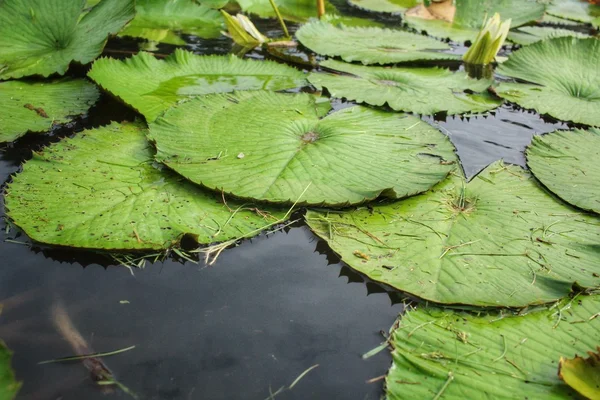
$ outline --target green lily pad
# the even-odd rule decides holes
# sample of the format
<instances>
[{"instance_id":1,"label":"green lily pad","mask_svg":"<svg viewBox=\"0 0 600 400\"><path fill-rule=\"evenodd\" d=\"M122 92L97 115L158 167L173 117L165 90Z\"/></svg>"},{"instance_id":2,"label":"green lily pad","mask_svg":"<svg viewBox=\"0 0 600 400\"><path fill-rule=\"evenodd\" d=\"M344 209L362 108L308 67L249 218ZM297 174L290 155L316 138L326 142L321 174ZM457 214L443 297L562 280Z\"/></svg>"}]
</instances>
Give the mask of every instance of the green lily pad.
<instances>
[{"instance_id":1,"label":"green lily pad","mask_svg":"<svg viewBox=\"0 0 600 400\"><path fill-rule=\"evenodd\" d=\"M221 32L224 28L224 20L220 13L216 10L198 3L194 0L136 0L136 16L118 36L125 36L140 37L148 40L177 45L181 45L185 43L178 34L182 33L197 36L203 38L216 38L221 36Z\"/></svg>"},{"instance_id":2,"label":"green lily pad","mask_svg":"<svg viewBox=\"0 0 600 400\"><path fill-rule=\"evenodd\" d=\"M86 0L5 0L0 3L0 79L18 78L31 75L41 75L45 77L55 73L64 74L72 61L84 64L89 63L101 53L108 36L117 33L134 15L134 0L103 0L82 16Z\"/></svg>"},{"instance_id":3,"label":"green lily pad","mask_svg":"<svg viewBox=\"0 0 600 400\"><path fill-rule=\"evenodd\" d=\"M426 31L428 35L439 38L448 38L457 42L474 41L486 17L499 13L502 20L512 19L511 26L516 27L541 19L544 14L544 5L532 0L456 0L456 12L452 22L438 19L426 19L406 14L404 19L409 27L422 31Z\"/></svg>"},{"instance_id":4,"label":"green lily pad","mask_svg":"<svg viewBox=\"0 0 600 400\"><path fill-rule=\"evenodd\" d=\"M350 4L359 8L370 11L388 13L402 13L407 9L415 6L423 2L420 0L349 0Z\"/></svg>"},{"instance_id":5,"label":"green lily pad","mask_svg":"<svg viewBox=\"0 0 600 400\"><path fill-rule=\"evenodd\" d=\"M445 177L453 168L455 157L453 146L443 134L416 118L404 114L389 113L358 106L344 109L320 118L328 110L315 104L315 97L307 94L280 94L264 91L209 95L195 98L171 108L150 125L150 139L156 143L158 160L193 182L240 197L279 203L319 204L342 206L364 202L383 195L394 199L425 191Z\"/></svg>"},{"instance_id":6,"label":"green lily pad","mask_svg":"<svg viewBox=\"0 0 600 400\"><path fill-rule=\"evenodd\" d=\"M6 190L5 202L8 216L34 240L41 243L81 248L111 250L134 250L165 249L177 246L184 235L189 235L199 243L205 244L256 235L260 229L282 217L283 213L276 210L261 207L263 211L253 211L248 204L244 206L232 201L225 205L221 196L205 192L176 175L153 164L154 150L144 137L148 130L141 124L113 124L106 127L85 131L71 139L67 139L50 146L23 165L23 172L17 174Z\"/></svg>"},{"instance_id":7,"label":"green lily pad","mask_svg":"<svg viewBox=\"0 0 600 400\"><path fill-rule=\"evenodd\" d=\"M585 0L554 0L547 6L547 13L557 17L580 22L591 23L595 18L600 17L600 5L595 5Z\"/></svg>"},{"instance_id":8,"label":"green lily pad","mask_svg":"<svg viewBox=\"0 0 600 400\"><path fill-rule=\"evenodd\" d=\"M84 113L98 100L99 92L95 85L81 79L73 79L67 80L63 79L42 83L38 82L16 81L0 82L0 102L3 108L0 117L0 143L13 141L29 132L46 132L54 125L67 122L76 116Z\"/></svg>"},{"instance_id":9,"label":"green lily pad","mask_svg":"<svg viewBox=\"0 0 600 400\"><path fill-rule=\"evenodd\" d=\"M382 28L337 26L321 21L313 21L302 26L296 33L297 38L302 44L318 54L334 57L338 56L348 62L359 61L365 64L384 64L423 60L460 60L458 55L442 52L451 49L449 45L431 38L407 32Z\"/></svg>"},{"instance_id":10,"label":"green lily pad","mask_svg":"<svg viewBox=\"0 0 600 400\"><path fill-rule=\"evenodd\" d=\"M229 2L229 0L199 0L201 1L196 0L196 2L204 6L209 7L215 9L220 9L226 6Z\"/></svg>"},{"instance_id":11,"label":"green lily pad","mask_svg":"<svg viewBox=\"0 0 600 400\"><path fill-rule=\"evenodd\" d=\"M12 354L2 341L0 341L0 400L10 400L14 399L22 384L15 380L15 376L11 366Z\"/></svg>"},{"instance_id":12,"label":"green lily pad","mask_svg":"<svg viewBox=\"0 0 600 400\"><path fill-rule=\"evenodd\" d=\"M159 114L184 98L197 95L238 90L264 89L273 90L284 90L306 85L305 74L291 67L271 61L258 61L230 56L199 56L187 51L178 49L164 60L158 60L150 54L142 52L126 60L100 59L94 63L88 75L102 87L121 99L145 116L148 121L154 121Z\"/></svg>"},{"instance_id":13,"label":"green lily pad","mask_svg":"<svg viewBox=\"0 0 600 400\"><path fill-rule=\"evenodd\" d=\"M393 203L342 212L309 212L306 218L310 227L351 267L375 280L425 299L439 303L518 307L554 301L569 294L574 284L584 287L597 287L600 283L600 218L579 211L561 202L545 191L532 176L520 168L497 162L489 166L467 184L461 176L453 176L424 194Z\"/></svg>"},{"instance_id":14,"label":"green lily pad","mask_svg":"<svg viewBox=\"0 0 600 400\"><path fill-rule=\"evenodd\" d=\"M557 119L600 127L600 75L597 68L600 63L600 40L592 38L584 39L562 37L537 42L511 54L506 62L499 66L497 72L503 75L532 83L501 83L496 90L497 95L528 109L533 109L543 114L548 114Z\"/></svg>"},{"instance_id":15,"label":"green lily pad","mask_svg":"<svg viewBox=\"0 0 600 400\"><path fill-rule=\"evenodd\" d=\"M567 202L583 209L595 212L600 214L600 165L598 161L600 157L600 130L591 128L590 130L558 131L540 136L534 136L533 141L527 151L528 165L532 172L544 185L561 198Z\"/></svg>"},{"instance_id":16,"label":"green lily pad","mask_svg":"<svg viewBox=\"0 0 600 400\"><path fill-rule=\"evenodd\" d=\"M467 112L483 112L497 107L502 103L485 92L493 81L484 79L478 80L469 78L465 72L458 72L454 73L446 69L438 68L388 68L356 65L332 60L327 60L320 63L322 67L344 72L351 75L345 75L325 73L313 73L309 75L309 81L319 89L325 87L332 96L377 106L387 104L393 109L413 112L421 114L434 114L438 112L446 112L450 114L457 114Z\"/></svg>"},{"instance_id":17,"label":"green lily pad","mask_svg":"<svg viewBox=\"0 0 600 400\"><path fill-rule=\"evenodd\" d=\"M317 17L317 4L316 0L275 0L275 3L284 19L296 22L305 22L310 18ZM274 18L276 15L271 5L269 0L236 0L243 11L249 13L257 15L263 18ZM326 13L336 13L337 9L327 0L325 0L325 6Z\"/></svg>"},{"instance_id":18,"label":"green lily pad","mask_svg":"<svg viewBox=\"0 0 600 400\"><path fill-rule=\"evenodd\" d=\"M560 29L549 27L544 27L532 26L530 27L523 27L510 31L507 37L511 42L522 45L527 45L535 43L541 40L549 39L557 37L563 37L567 36L581 38L587 38L589 35L571 30L567 29Z\"/></svg>"},{"instance_id":19,"label":"green lily pad","mask_svg":"<svg viewBox=\"0 0 600 400\"><path fill-rule=\"evenodd\" d=\"M559 364L559 377L564 380L566 384L582 395L589 399L596 399L600 398L600 347L597 347L598 352L588 351L589 358L584 358L576 355L574 358L569 359L561 357Z\"/></svg>"},{"instance_id":20,"label":"green lily pad","mask_svg":"<svg viewBox=\"0 0 600 400\"><path fill-rule=\"evenodd\" d=\"M396 322L390 335L393 363L386 378L386 393L389 400L408 399L430 399L437 398L447 400L480 399L544 399L553 400L578 398L575 392L558 377L557 370L559 357L570 357L594 349L599 340L600 318L595 318L600 306L600 297L596 296L582 296L553 305L516 313L505 311L490 313L471 313L431 307L422 307L409 311Z\"/></svg>"}]
</instances>

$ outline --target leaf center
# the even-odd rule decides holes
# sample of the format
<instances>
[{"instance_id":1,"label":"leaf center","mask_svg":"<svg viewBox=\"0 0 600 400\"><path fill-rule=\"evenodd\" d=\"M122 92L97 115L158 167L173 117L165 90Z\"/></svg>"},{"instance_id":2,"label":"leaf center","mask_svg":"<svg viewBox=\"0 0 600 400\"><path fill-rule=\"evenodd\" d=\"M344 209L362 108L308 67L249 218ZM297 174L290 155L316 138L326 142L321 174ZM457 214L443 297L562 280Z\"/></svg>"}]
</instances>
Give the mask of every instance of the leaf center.
<instances>
[{"instance_id":1,"label":"leaf center","mask_svg":"<svg viewBox=\"0 0 600 400\"><path fill-rule=\"evenodd\" d=\"M316 142L319 138L319 134L318 133L313 131L309 131L302 135L301 139L304 144L308 144Z\"/></svg>"}]
</instances>

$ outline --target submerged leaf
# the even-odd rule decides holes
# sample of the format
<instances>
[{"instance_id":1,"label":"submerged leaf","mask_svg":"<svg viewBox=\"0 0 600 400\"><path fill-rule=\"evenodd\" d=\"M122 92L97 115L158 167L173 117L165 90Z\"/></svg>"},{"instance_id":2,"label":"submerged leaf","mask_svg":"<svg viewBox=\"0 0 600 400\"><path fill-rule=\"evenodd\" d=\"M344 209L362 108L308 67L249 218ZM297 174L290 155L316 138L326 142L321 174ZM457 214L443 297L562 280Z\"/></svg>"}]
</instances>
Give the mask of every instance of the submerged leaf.
<instances>
[{"instance_id":1,"label":"submerged leaf","mask_svg":"<svg viewBox=\"0 0 600 400\"><path fill-rule=\"evenodd\" d=\"M18 382L15 379L14 373L11 367L12 354L1 340L0 343L0 400L10 400L14 399L22 384Z\"/></svg>"},{"instance_id":2,"label":"submerged leaf","mask_svg":"<svg viewBox=\"0 0 600 400\"><path fill-rule=\"evenodd\" d=\"M317 4L316 0L274 0L276 5L284 19L296 22L305 22L310 18L317 17ZM274 18L276 15L269 0L236 0L243 11L249 13L257 15L263 18ZM326 10L327 13L336 13L336 8L327 0L325 0Z\"/></svg>"},{"instance_id":3,"label":"submerged leaf","mask_svg":"<svg viewBox=\"0 0 600 400\"><path fill-rule=\"evenodd\" d=\"M323 67L343 72L352 75L323 73L313 73L309 75L309 81L318 88L325 87L332 96L366 103L372 105L380 106L387 104L393 109L413 112L421 114L434 114L438 112L446 112L450 114L457 114L467 112L481 112L496 108L501 102L484 92L492 84L491 80L477 80L469 78L465 72L458 72L454 73L446 69L436 68L390 68L366 66L362 66L330 60L319 63Z\"/></svg>"},{"instance_id":4,"label":"submerged leaf","mask_svg":"<svg viewBox=\"0 0 600 400\"><path fill-rule=\"evenodd\" d=\"M422 307L409 311L398 320L390 335L393 363L386 379L386 393L389 400L412 399L433 399L456 400L485 398L490 399L540 399L557 400L577 397L573 390L558 378L557 371L557 362L560 357L572 357L595 348L600 339L600 318L596 318L600 304L600 297L596 296L579 296L574 300L569 299L551 306L514 313L509 311L489 313L471 313L433 307ZM503 282L510 285L510 279Z\"/></svg>"},{"instance_id":5,"label":"submerged leaf","mask_svg":"<svg viewBox=\"0 0 600 400\"><path fill-rule=\"evenodd\" d=\"M570 359L563 357L560 358L559 367L559 377L568 385L582 395L589 399L600 399L600 347L597 347L598 352L588 351L589 358L584 358L576 355L575 357Z\"/></svg>"},{"instance_id":6,"label":"submerged leaf","mask_svg":"<svg viewBox=\"0 0 600 400\"><path fill-rule=\"evenodd\" d=\"M588 130L558 131L540 136L534 136L533 141L527 151L527 163L533 174L548 188L564 200L580 208L600 213L600 130L592 128Z\"/></svg>"},{"instance_id":7,"label":"submerged leaf","mask_svg":"<svg viewBox=\"0 0 600 400\"><path fill-rule=\"evenodd\" d=\"M13 141L29 132L46 132L54 125L67 122L76 116L84 113L95 103L99 96L99 92L96 86L85 80L79 79L67 80L63 79L43 83L19 81L0 82L0 104L2 104L2 111L0 115L0 143Z\"/></svg>"},{"instance_id":8,"label":"submerged leaf","mask_svg":"<svg viewBox=\"0 0 600 400\"><path fill-rule=\"evenodd\" d=\"M178 35L178 33L193 35L203 38L215 38L219 37L224 26L224 21L219 12L193 0L136 0L136 16L119 35L126 36L139 37L154 41L178 45L185 43Z\"/></svg>"},{"instance_id":9,"label":"submerged leaf","mask_svg":"<svg viewBox=\"0 0 600 400\"><path fill-rule=\"evenodd\" d=\"M444 135L419 119L403 114L389 113L358 106L337 111L324 118L320 118L328 109L319 109L314 96L306 94L280 94L264 91L209 95L192 99L172 108L150 126L150 139L156 142L158 160L192 181L212 189L241 197L280 203L322 204L337 206L360 203L383 195L394 199L422 192L441 180L454 168L455 156L453 147Z\"/></svg>"},{"instance_id":10,"label":"submerged leaf","mask_svg":"<svg viewBox=\"0 0 600 400\"><path fill-rule=\"evenodd\" d=\"M255 89L284 90L306 85L305 74L289 66L270 61L258 61L238 58L233 56L199 56L187 51L177 49L173 54L163 60L158 60L150 54L143 52L123 61L112 59L101 59L95 62L88 75L102 87L117 96L144 115L148 121L153 121L161 113L183 98L203 94Z\"/></svg>"},{"instance_id":11,"label":"submerged leaf","mask_svg":"<svg viewBox=\"0 0 600 400\"><path fill-rule=\"evenodd\" d=\"M519 307L553 301L568 295L575 284L585 287L597 287L600 280L600 218L581 212L561 202L544 190L530 174L518 167L493 163L467 184L461 176L453 176L424 194L388 204L342 212L309 212L306 217L309 225L348 265L375 280L430 301L449 304L457 303L481 306L502 306ZM358 259L352 254L356 249L369 256L369 260Z\"/></svg>"},{"instance_id":12,"label":"submerged leaf","mask_svg":"<svg viewBox=\"0 0 600 400\"><path fill-rule=\"evenodd\" d=\"M350 4L362 9L370 11L390 13L400 13L404 11L409 8L413 7L422 2L421 0L349 0Z\"/></svg>"},{"instance_id":13,"label":"submerged leaf","mask_svg":"<svg viewBox=\"0 0 600 400\"><path fill-rule=\"evenodd\" d=\"M598 72L600 63L600 40L592 38L582 39L567 37L561 37L537 42L511 54L506 62L499 66L497 73L532 83L501 83L496 90L497 95L528 109L534 109L543 114L548 114L560 120L569 121L600 127L600 76Z\"/></svg>"},{"instance_id":14,"label":"submerged leaf","mask_svg":"<svg viewBox=\"0 0 600 400\"><path fill-rule=\"evenodd\" d=\"M541 40L549 39L557 37L572 36L572 37L583 38L589 37L589 35L568 29L561 29L549 27L527 26L509 32L508 36L508 40L521 45L527 45L532 44Z\"/></svg>"},{"instance_id":15,"label":"submerged leaf","mask_svg":"<svg viewBox=\"0 0 600 400\"><path fill-rule=\"evenodd\" d=\"M384 64L423 60L457 60L461 58L457 55L443 52L440 50L450 50L450 46L445 43L424 36L402 31L381 28L336 26L322 21L313 21L302 26L295 34L303 45L317 53L333 57L338 56L348 62L359 61L365 64Z\"/></svg>"},{"instance_id":16,"label":"submerged leaf","mask_svg":"<svg viewBox=\"0 0 600 400\"><path fill-rule=\"evenodd\" d=\"M55 73L64 74L72 61L84 64L89 63L101 53L108 36L117 33L134 15L134 0L103 0L83 16L85 0L5 0L0 3L0 79L17 78L32 75L41 75L45 77Z\"/></svg>"},{"instance_id":17,"label":"submerged leaf","mask_svg":"<svg viewBox=\"0 0 600 400\"><path fill-rule=\"evenodd\" d=\"M426 31L428 35L440 38L448 38L457 42L474 41L486 18L498 12L502 20L511 19L511 27L517 27L539 19L544 15L544 5L540 4L533 0L456 0L456 12L452 21L448 21L441 19L426 19L414 14L409 10L405 15L405 21L411 27L420 31Z\"/></svg>"},{"instance_id":18,"label":"submerged leaf","mask_svg":"<svg viewBox=\"0 0 600 400\"><path fill-rule=\"evenodd\" d=\"M221 196L207 193L174 174L153 165L153 149L144 136L148 131L140 124L113 124L108 126L83 132L71 139L67 139L50 146L27 162L8 187L5 199L8 216L34 240L41 243L82 248L112 250L132 250L167 249L178 245L183 236L188 235L203 244L256 235L260 229L281 218L283 212L261 206L261 210L235 202L225 204Z\"/></svg>"}]
</instances>

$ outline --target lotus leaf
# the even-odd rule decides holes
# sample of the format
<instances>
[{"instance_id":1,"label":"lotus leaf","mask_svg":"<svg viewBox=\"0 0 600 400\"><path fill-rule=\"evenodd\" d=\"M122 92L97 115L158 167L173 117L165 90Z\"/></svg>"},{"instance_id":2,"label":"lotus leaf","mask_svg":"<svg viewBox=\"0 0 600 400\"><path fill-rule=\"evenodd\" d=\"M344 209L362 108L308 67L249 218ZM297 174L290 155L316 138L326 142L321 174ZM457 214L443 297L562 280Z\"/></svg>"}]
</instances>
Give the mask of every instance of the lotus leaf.
<instances>
[{"instance_id":1,"label":"lotus leaf","mask_svg":"<svg viewBox=\"0 0 600 400\"><path fill-rule=\"evenodd\" d=\"M331 206L343 206L371 200L381 195L398 198L425 191L445 177L454 167L455 156L453 147L445 136L417 118L402 114L388 113L359 106L343 109L320 119L324 110L319 110L314 96L306 94L280 94L264 91L209 95L195 98L171 108L150 125L150 139L156 142L158 160L192 181L218 191L241 197L280 203L323 204Z\"/></svg>"},{"instance_id":2,"label":"lotus leaf","mask_svg":"<svg viewBox=\"0 0 600 400\"><path fill-rule=\"evenodd\" d=\"M491 85L492 81L484 79L479 80L471 79L463 72L454 73L446 69L438 68L390 68L355 65L331 60L320 62L322 67L344 72L351 75L345 75L325 73L313 73L309 75L309 81L318 88L325 87L333 97L338 97L378 106L387 104L393 109L413 112L423 114L434 114L442 111L451 114L455 114L467 112L483 112L497 107L501 102L486 93L481 93Z\"/></svg>"},{"instance_id":3,"label":"lotus leaf","mask_svg":"<svg viewBox=\"0 0 600 400\"><path fill-rule=\"evenodd\" d=\"M96 86L83 79L73 79L67 80L63 79L42 83L38 82L16 81L0 82L0 104L4 105L0 118L0 143L13 141L29 132L46 132L54 125L70 121L73 117L84 113L95 103L99 96Z\"/></svg>"},{"instance_id":4,"label":"lotus leaf","mask_svg":"<svg viewBox=\"0 0 600 400\"><path fill-rule=\"evenodd\" d=\"M4 343L0 340L0 400L10 400L14 399L21 386L21 383L15 381L14 373L11 367L11 362L12 354L6 347Z\"/></svg>"},{"instance_id":5,"label":"lotus leaf","mask_svg":"<svg viewBox=\"0 0 600 400\"><path fill-rule=\"evenodd\" d=\"M347 62L359 61L365 64L384 64L423 60L459 60L460 56L441 51L450 49L449 45L431 38L407 32L382 28L337 26L321 21L313 21L302 26L295 34L303 45L319 54L330 56L339 56Z\"/></svg>"},{"instance_id":6,"label":"lotus leaf","mask_svg":"<svg viewBox=\"0 0 600 400\"><path fill-rule=\"evenodd\" d=\"M153 165L153 149L144 136L148 131L140 124L112 124L108 126L83 132L75 137L53 144L24 164L23 171L17 175L7 189L6 198L7 215L34 240L42 243L80 248L112 250L134 250L165 249L176 246L184 235L188 235L204 244L255 235L261 227L280 219L283 213L265 208L261 211L233 202L225 203L221 196L206 193L177 175Z\"/></svg>"},{"instance_id":7,"label":"lotus leaf","mask_svg":"<svg viewBox=\"0 0 600 400\"><path fill-rule=\"evenodd\" d=\"M405 20L409 26L420 31L426 31L428 35L439 38L448 38L457 42L474 41L486 17L498 13L503 21L511 18L511 27L517 27L542 18L544 14L544 5L538 3L533 0L456 0L456 11L452 22L440 19L427 19L406 13Z\"/></svg>"},{"instance_id":8,"label":"lotus leaf","mask_svg":"<svg viewBox=\"0 0 600 400\"><path fill-rule=\"evenodd\" d=\"M101 53L108 36L117 33L134 15L134 0L103 0L84 15L85 0L5 0L0 3L0 79L18 78L31 75L41 75L45 77L55 73L64 74L72 61L84 64L89 63Z\"/></svg>"},{"instance_id":9,"label":"lotus leaf","mask_svg":"<svg viewBox=\"0 0 600 400\"><path fill-rule=\"evenodd\" d=\"M117 96L144 115L148 121L153 121L161 113L183 98L196 95L237 90L258 89L283 90L305 85L306 81L303 73L291 67L271 61L258 61L238 58L233 56L199 56L187 51L178 49L164 60L158 60L150 54L143 52L123 61L112 59L101 59L95 62L88 75L102 87Z\"/></svg>"},{"instance_id":10,"label":"lotus leaf","mask_svg":"<svg viewBox=\"0 0 600 400\"><path fill-rule=\"evenodd\" d=\"M413 7L421 3L421 0L349 0L350 4L362 9L370 11L390 13L400 13L404 11L409 8Z\"/></svg>"},{"instance_id":11,"label":"lotus leaf","mask_svg":"<svg viewBox=\"0 0 600 400\"><path fill-rule=\"evenodd\" d=\"M591 128L590 130L558 131L541 136L535 136L531 145L527 151L527 161L532 173L549 189L565 201L580 208L595 212L600 214L600 130Z\"/></svg>"},{"instance_id":12,"label":"lotus leaf","mask_svg":"<svg viewBox=\"0 0 600 400\"><path fill-rule=\"evenodd\" d=\"M550 27L541 27L533 26L531 27L523 27L509 32L508 36L508 40L521 45L527 45L546 39L557 37L572 36L572 37L583 38L589 37L589 35L571 30L567 29L558 29Z\"/></svg>"},{"instance_id":13,"label":"lotus leaf","mask_svg":"<svg viewBox=\"0 0 600 400\"><path fill-rule=\"evenodd\" d=\"M600 5L589 4L592 2L584 0L554 0L547 6L547 13L551 15L565 19L587 23L591 23L596 17L600 17Z\"/></svg>"},{"instance_id":14,"label":"lotus leaf","mask_svg":"<svg viewBox=\"0 0 600 400\"><path fill-rule=\"evenodd\" d=\"M274 0L275 3L284 19L297 22L304 22L313 17L317 17L317 6L316 0ZM275 17L276 16L269 0L236 0L243 11L257 15L263 18ZM326 13L334 13L338 10L327 0L325 0Z\"/></svg>"},{"instance_id":15,"label":"lotus leaf","mask_svg":"<svg viewBox=\"0 0 600 400\"><path fill-rule=\"evenodd\" d=\"M203 38L216 38L220 36L224 26L224 20L219 12L207 6L199 4L194 0L136 0L136 16L119 35L126 36L139 37L154 41L178 45L186 43L176 33L181 33L193 35Z\"/></svg>"},{"instance_id":16,"label":"lotus leaf","mask_svg":"<svg viewBox=\"0 0 600 400\"><path fill-rule=\"evenodd\" d=\"M562 37L537 42L511 54L508 60L500 65L497 71L503 75L531 83L501 83L496 90L497 95L528 109L534 109L543 114L548 114L560 120L576 122L600 127L600 68L600 40L592 38L584 39Z\"/></svg>"},{"instance_id":17,"label":"lotus leaf","mask_svg":"<svg viewBox=\"0 0 600 400\"><path fill-rule=\"evenodd\" d=\"M559 364L559 377L568 385L582 395L590 399L596 399L600 398L600 347L597 347L598 352L588 351L589 358L584 358L576 355L574 358L569 359L561 357Z\"/></svg>"},{"instance_id":18,"label":"lotus leaf","mask_svg":"<svg viewBox=\"0 0 600 400\"><path fill-rule=\"evenodd\" d=\"M424 307L409 311L396 322L390 335L393 363L386 378L387 400L410 399L437 399L452 400L475 399L538 399L559 400L578 397L570 387L558 378L557 365L560 357L570 357L594 349L600 339L600 318L595 318L600 306L600 296L580 296L553 305L517 312L504 311L487 313L471 313L431 307Z\"/></svg>"},{"instance_id":19,"label":"lotus leaf","mask_svg":"<svg viewBox=\"0 0 600 400\"><path fill-rule=\"evenodd\" d=\"M505 165L497 162L489 166L467 184L461 176L453 176L426 193L394 203L342 212L308 212L307 217L308 224L348 265L375 280L431 301L450 304L458 303L480 306L504 306L517 307L554 301L569 294L574 283L584 287L597 287L600 282L600 218L579 211L561 202L544 190L531 175L518 167Z\"/></svg>"}]
</instances>

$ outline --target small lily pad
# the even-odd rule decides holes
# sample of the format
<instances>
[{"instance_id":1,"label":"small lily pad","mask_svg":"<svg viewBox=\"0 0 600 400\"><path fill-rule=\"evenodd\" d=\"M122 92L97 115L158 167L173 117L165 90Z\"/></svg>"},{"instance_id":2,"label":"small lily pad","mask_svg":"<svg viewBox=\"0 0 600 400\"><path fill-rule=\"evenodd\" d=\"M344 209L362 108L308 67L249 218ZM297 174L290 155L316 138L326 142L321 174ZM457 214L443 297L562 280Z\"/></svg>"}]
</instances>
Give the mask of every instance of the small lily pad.
<instances>
[{"instance_id":1,"label":"small lily pad","mask_svg":"<svg viewBox=\"0 0 600 400\"><path fill-rule=\"evenodd\" d=\"M449 45L440 41L420 35L402 31L382 28L337 26L321 21L313 21L302 26L296 33L297 38L302 44L318 54L334 57L338 56L348 62L359 61L365 64L384 64L423 60L460 60L459 55L443 52L451 49Z\"/></svg>"},{"instance_id":2,"label":"small lily pad","mask_svg":"<svg viewBox=\"0 0 600 400\"><path fill-rule=\"evenodd\" d=\"M595 212L600 214L600 130L592 128L588 130L558 131L540 136L534 136L533 141L527 151L527 159L528 165L532 172L544 185L561 198L567 202L583 209Z\"/></svg>"},{"instance_id":3,"label":"small lily pad","mask_svg":"<svg viewBox=\"0 0 600 400\"><path fill-rule=\"evenodd\" d=\"M497 162L489 166L467 184L461 176L452 176L426 193L393 203L341 212L310 211L306 218L309 225L348 265L373 279L427 300L448 304L520 307L554 301L568 295L574 285L587 288L596 287L600 284L600 218L573 208L546 192L530 174L518 167ZM365 254L369 259L355 257L355 250Z\"/></svg>"},{"instance_id":4,"label":"small lily pad","mask_svg":"<svg viewBox=\"0 0 600 400\"><path fill-rule=\"evenodd\" d=\"M415 6L423 2L420 0L349 0L350 4L359 8L369 11L388 13L401 13L407 9Z\"/></svg>"},{"instance_id":5,"label":"small lily pad","mask_svg":"<svg viewBox=\"0 0 600 400\"><path fill-rule=\"evenodd\" d=\"M224 26L224 19L218 11L192 0L136 0L136 16L119 35L137 37L158 42L180 45L186 43L180 38L179 33L193 35L203 38L216 38L220 36Z\"/></svg>"},{"instance_id":6,"label":"small lily pad","mask_svg":"<svg viewBox=\"0 0 600 400\"><path fill-rule=\"evenodd\" d=\"M410 310L397 321L390 334L393 362L386 379L386 393L389 400L410 399L436 399L452 400L475 399L541 399L558 400L579 398L575 392L558 377L557 370L558 359L562 357L570 358L594 349L600 340L600 318L596 318L600 305L600 296L580 296L573 299L567 299L553 305L513 312L504 310L499 312L464 312L434 307L420 307ZM510 279L497 283L510 285Z\"/></svg>"},{"instance_id":7,"label":"small lily pad","mask_svg":"<svg viewBox=\"0 0 600 400\"><path fill-rule=\"evenodd\" d=\"M549 39L557 37L563 37L567 36L581 38L587 38L589 35L571 30L567 29L560 29L548 27L529 26L531 27L523 27L510 31L507 38L512 42L517 44L524 45L532 44L541 40Z\"/></svg>"},{"instance_id":8,"label":"small lily pad","mask_svg":"<svg viewBox=\"0 0 600 400\"><path fill-rule=\"evenodd\" d=\"M158 250L176 247L184 234L192 237L199 243L206 244L255 235L263 228L283 217L283 211L260 206L260 210L232 201L226 203L222 196L207 193L176 175L153 163L154 150L144 137L148 130L141 124L112 124L108 126L83 132L72 138L53 144L24 164L22 172L16 175L6 191L5 202L8 216L34 240L41 243L80 248L111 250Z\"/></svg>"},{"instance_id":9,"label":"small lily pad","mask_svg":"<svg viewBox=\"0 0 600 400\"><path fill-rule=\"evenodd\" d=\"M600 63L600 40L592 38L584 39L562 37L540 41L525 47L511 54L506 62L502 63L497 70L499 74L525 81L531 83L501 83L496 89L497 95L528 109L534 109L543 114L548 114L560 120L569 121L600 127L600 75L597 70Z\"/></svg>"},{"instance_id":10,"label":"small lily pad","mask_svg":"<svg viewBox=\"0 0 600 400\"><path fill-rule=\"evenodd\" d=\"M157 116L180 100L192 96L211 93L258 89L281 90L304 86L306 82L304 73L291 67L271 61L259 61L238 58L234 56L199 56L185 50L177 49L173 54L163 60L158 60L150 54L142 52L124 61L106 58L96 61L89 73L89 77L96 81L102 88L109 91L140 112L149 121L155 120Z\"/></svg>"},{"instance_id":11,"label":"small lily pad","mask_svg":"<svg viewBox=\"0 0 600 400\"><path fill-rule=\"evenodd\" d=\"M296 22L304 22L311 18L318 16L316 0L274 0L275 3L284 19ZM236 0L243 11L249 13L257 15L263 18L274 18L276 15L269 0ZM331 14L336 13L336 9L328 0L324 0L326 12Z\"/></svg>"},{"instance_id":12,"label":"small lily pad","mask_svg":"<svg viewBox=\"0 0 600 400\"><path fill-rule=\"evenodd\" d=\"M99 92L95 85L83 79L63 79L42 83L38 82L16 81L0 82L0 104L2 104L2 112L0 116L0 143L13 141L29 132L46 132L54 125L67 122L76 116L85 113L98 100Z\"/></svg>"},{"instance_id":13,"label":"small lily pad","mask_svg":"<svg viewBox=\"0 0 600 400\"><path fill-rule=\"evenodd\" d=\"M388 104L392 109L425 114L434 114L438 112L446 112L451 115L467 112L482 112L496 108L503 102L485 92L493 81L484 79L478 80L469 78L465 72L453 72L440 68L388 68L356 65L327 59L319 64L323 67L343 72L348 74L315 73L309 74L309 81L319 89L325 87L332 96L377 106Z\"/></svg>"},{"instance_id":14,"label":"small lily pad","mask_svg":"<svg viewBox=\"0 0 600 400\"><path fill-rule=\"evenodd\" d=\"M559 377L568 385L580 394L586 398L591 399L596 399L600 398L600 346L597 349L598 352L588 351L589 358L584 358L577 355L570 359L561 356L559 364Z\"/></svg>"},{"instance_id":15,"label":"small lily pad","mask_svg":"<svg viewBox=\"0 0 600 400\"><path fill-rule=\"evenodd\" d=\"M108 36L117 33L135 14L133 0L102 0L88 12L84 12L85 0L5 0L0 3L0 79L18 78L31 75L41 75L45 77L55 73L64 74L72 61L82 64L88 64L101 53Z\"/></svg>"},{"instance_id":16,"label":"small lily pad","mask_svg":"<svg viewBox=\"0 0 600 400\"><path fill-rule=\"evenodd\" d=\"M486 17L498 13L503 21L511 18L511 27L517 27L542 18L544 14L544 5L540 4L533 0L456 0L456 10L452 20L434 19L423 18L417 14L413 14L410 10L405 13L404 19L408 26L419 31L426 31L428 35L443 39L448 38L456 42L474 41Z\"/></svg>"},{"instance_id":17,"label":"small lily pad","mask_svg":"<svg viewBox=\"0 0 600 400\"><path fill-rule=\"evenodd\" d=\"M156 143L158 160L193 182L240 197L279 203L319 204L338 206L360 203L381 196L399 198L423 192L441 180L454 168L455 156L453 147L443 134L415 117L357 106L344 109L320 118L329 108L319 107L314 96L306 94L281 94L265 91L247 92L231 94L217 94L193 98L170 109L150 125L150 139Z\"/></svg>"}]
</instances>

